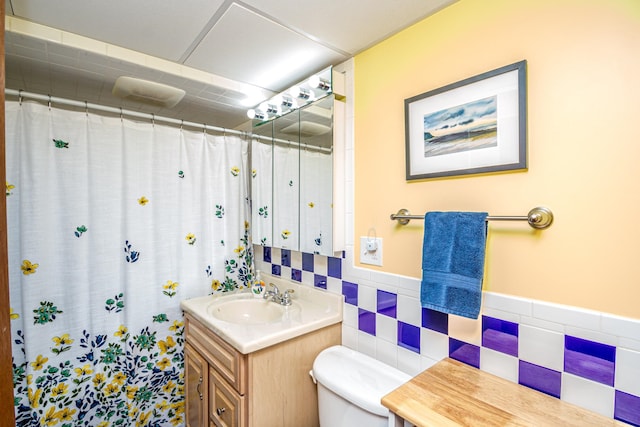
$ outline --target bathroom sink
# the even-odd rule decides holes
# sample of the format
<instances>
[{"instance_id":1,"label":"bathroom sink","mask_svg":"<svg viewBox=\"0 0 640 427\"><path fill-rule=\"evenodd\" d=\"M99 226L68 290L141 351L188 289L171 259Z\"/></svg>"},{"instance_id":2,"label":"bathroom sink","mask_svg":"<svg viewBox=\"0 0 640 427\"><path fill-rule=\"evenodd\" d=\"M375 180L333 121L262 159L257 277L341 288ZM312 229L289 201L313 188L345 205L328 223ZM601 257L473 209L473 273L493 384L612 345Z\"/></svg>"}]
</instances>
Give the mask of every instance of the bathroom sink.
<instances>
[{"instance_id":1,"label":"bathroom sink","mask_svg":"<svg viewBox=\"0 0 640 427\"><path fill-rule=\"evenodd\" d=\"M211 303L207 310L210 315L220 320L233 323L250 325L255 324L273 323L282 320L286 307L264 299L258 299L250 296L247 298L221 298Z\"/></svg>"},{"instance_id":2,"label":"bathroom sink","mask_svg":"<svg viewBox=\"0 0 640 427\"><path fill-rule=\"evenodd\" d=\"M247 354L342 321L343 303L343 296L275 276L263 273L263 281L268 284L274 283L282 292L290 289L294 291L292 295L292 305L284 306L248 292L202 296L181 301L181 308L241 353Z\"/></svg>"}]
</instances>

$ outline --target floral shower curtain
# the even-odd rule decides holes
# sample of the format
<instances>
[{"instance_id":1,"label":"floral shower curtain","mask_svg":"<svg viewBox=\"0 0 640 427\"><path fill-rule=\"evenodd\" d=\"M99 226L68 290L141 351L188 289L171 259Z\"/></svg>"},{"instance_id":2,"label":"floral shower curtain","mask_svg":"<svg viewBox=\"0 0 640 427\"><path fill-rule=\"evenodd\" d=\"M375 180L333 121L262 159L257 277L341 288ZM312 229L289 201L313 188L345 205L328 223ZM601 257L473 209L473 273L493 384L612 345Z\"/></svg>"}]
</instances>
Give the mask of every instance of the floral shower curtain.
<instances>
[{"instance_id":1,"label":"floral shower curtain","mask_svg":"<svg viewBox=\"0 0 640 427\"><path fill-rule=\"evenodd\" d=\"M6 102L8 238L16 419L19 426L179 426L184 424L183 319L179 304L182 299L245 287L251 280L252 255L249 237L247 183L247 142L238 136L222 136L82 112L46 107L35 102Z\"/></svg>"}]
</instances>

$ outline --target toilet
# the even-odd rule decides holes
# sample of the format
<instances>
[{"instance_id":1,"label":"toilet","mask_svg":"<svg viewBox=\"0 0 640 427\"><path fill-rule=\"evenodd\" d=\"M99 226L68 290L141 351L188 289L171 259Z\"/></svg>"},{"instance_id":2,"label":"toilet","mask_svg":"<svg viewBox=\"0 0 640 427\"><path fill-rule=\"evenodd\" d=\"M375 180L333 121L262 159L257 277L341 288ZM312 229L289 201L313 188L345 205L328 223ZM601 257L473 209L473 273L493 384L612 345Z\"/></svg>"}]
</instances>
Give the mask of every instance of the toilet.
<instances>
[{"instance_id":1,"label":"toilet","mask_svg":"<svg viewBox=\"0 0 640 427\"><path fill-rule=\"evenodd\" d=\"M388 427L389 411L380 402L382 397L411 379L411 376L366 355L355 351L343 346L337 345L324 350L315 358L311 375L317 385L318 395L319 423L321 427Z\"/></svg>"}]
</instances>

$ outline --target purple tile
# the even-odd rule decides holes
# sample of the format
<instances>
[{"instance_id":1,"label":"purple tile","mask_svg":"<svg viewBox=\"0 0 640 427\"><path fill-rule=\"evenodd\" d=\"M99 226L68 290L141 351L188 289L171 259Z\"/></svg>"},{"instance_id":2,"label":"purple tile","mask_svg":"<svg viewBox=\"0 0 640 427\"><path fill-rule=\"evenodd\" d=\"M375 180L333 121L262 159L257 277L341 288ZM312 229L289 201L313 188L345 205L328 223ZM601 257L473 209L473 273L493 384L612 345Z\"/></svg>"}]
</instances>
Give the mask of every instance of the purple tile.
<instances>
[{"instance_id":1,"label":"purple tile","mask_svg":"<svg viewBox=\"0 0 640 427\"><path fill-rule=\"evenodd\" d=\"M281 251L281 265L284 266L291 267L291 250L283 249Z\"/></svg>"},{"instance_id":2,"label":"purple tile","mask_svg":"<svg viewBox=\"0 0 640 427\"><path fill-rule=\"evenodd\" d=\"M402 347L420 354L420 328L416 326L399 321L398 320L397 329L397 342L398 346Z\"/></svg>"},{"instance_id":3,"label":"purple tile","mask_svg":"<svg viewBox=\"0 0 640 427\"><path fill-rule=\"evenodd\" d=\"M438 332L445 334L448 334L448 314L437 311L427 308L422 307L422 327Z\"/></svg>"},{"instance_id":4,"label":"purple tile","mask_svg":"<svg viewBox=\"0 0 640 427\"><path fill-rule=\"evenodd\" d=\"M263 247L263 261L266 262L270 263L271 261L271 247L265 247L267 246Z\"/></svg>"},{"instance_id":5,"label":"purple tile","mask_svg":"<svg viewBox=\"0 0 640 427\"><path fill-rule=\"evenodd\" d=\"M376 314L372 312L362 309L358 309L358 328L359 330L370 334L374 336L376 335Z\"/></svg>"},{"instance_id":6,"label":"purple tile","mask_svg":"<svg viewBox=\"0 0 640 427\"><path fill-rule=\"evenodd\" d=\"M297 269L292 269L291 272L291 279L295 281L301 282L302 280L302 271Z\"/></svg>"},{"instance_id":7,"label":"purple tile","mask_svg":"<svg viewBox=\"0 0 640 427\"><path fill-rule=\"evenodd\" d=\"M281 266L276 264L272 264L272 272L271 270L272 275L279 276L281 275Z\"/></svg>"},{"instance_id":8,"label":"purple tile","mask_svg":"<svg viewBox=\"0 0 640 427\"><path fill-rule=\"evenodd\" d=\"M564 371L572 374L611 386L614 386L616 347L570 336L565 336L564 367Z\"/></svg>"},{"instance_id":9,"label":"purple tile","mask_svg":"<svg viewBox=\"0 0 640 427\"><path fill-rule=\"evenodd\" d=\"M486 316L482 316L482 346L507 354L518 357L518 324Z\"/></svg>"},{"instance_id":10,"label":"purple tile","mask_svg":"<svg viewBox=\"0 0 640 427\"><path fill-rule=\"evenodd\" d=\"M341 269L342 263L340 258L330 257L327 258L328 262L328 276L340 279L342 278L341 271Z\"/></svg>"},{"instance_id":11,"label":"purple tile","mask_svg":"<svg viewBox=\"0 0 640 427\"><path fill-rule=\"evenodd\" d=\"M322 275L314 274L314 286L319 288L326 289L327 289L327 277Z\"/></svg>"},{"instance_id":12,"label":"purple tile","mask_svg":"<svg viewBox=\"0 0 640 427\"><path fill-rule=\"evenodd\" d=\"M479 369L480 363L480 347L454 339L455 338L449 338L449 356L454 359L472 366Z\"/></svg>"},{"instance_id":13,"label":"purple tile","mask_svg":"<svg viewBox=\"0 0 640 427\"><path fill-rule=\"evenodd\" d=\"M550 369L533 364L520 360L519 363L519 384L526 386L557 398L560 398L561 388L561 373Z\"/></svg>"},{"instance_id":14,"label":"purple tile","mask_svg":"<svg viewBox=\"0 0 640 427\"><path fill-rule=\"evenodd\" d=\"M639 397L616 390L615 397L615 402L614 419L625 422L637 427L640 427L640 397Z\"/></svg>"},{"instance_id":15,"label":"purple tile","mask_svg":"<svg viewBox=\"0 0 640 427\"><path fill-rule=\"evenodd\" d=\"M302 253L302 267L303 271L307 271L312 272L314 271L314 254L306 253Z\"/></svg>"},{"instance_id":16,"label":"purple tile","mask_svg":"<svg viewBox=\"0 0 640 427\"><path fill-rule=\"evenodd\" d=\"M377 289L377 312L381 314L385 315L389 317L396 318L397 306L397 294L392 293Z\"/></svg>"},{"instance_id":17,"label":"purple tile","mask_svg":"<svg viewBox=\"0 0 640 427\"><path fill-rule=\"evenodd\" d=\"M355 283L344 281L342 283L342 294L344 295L346 303L351 304L357 306L358 302L358 285Z\"/></svg>"}]
</instances>

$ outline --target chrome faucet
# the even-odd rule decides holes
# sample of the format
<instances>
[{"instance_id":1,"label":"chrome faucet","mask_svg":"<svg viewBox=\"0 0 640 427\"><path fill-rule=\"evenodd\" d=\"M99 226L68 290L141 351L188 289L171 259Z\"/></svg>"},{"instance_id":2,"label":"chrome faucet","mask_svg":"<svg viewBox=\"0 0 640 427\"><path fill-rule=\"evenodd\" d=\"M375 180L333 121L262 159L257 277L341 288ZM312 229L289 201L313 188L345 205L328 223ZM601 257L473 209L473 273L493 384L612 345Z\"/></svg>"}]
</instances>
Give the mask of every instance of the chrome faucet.
<instances>
[{"instance_id":1,"label":"chrome faucet","mask_svg":"<svg viewBox=\"0 0 640 427\"><path fill-rule=\"evenodd\" d=\"M268 286L273 289L271 290L265 291L262 298L266 299L271 298L272 301L278 302L280 296L280 292L278 287L274 284L270 282Z\"/></svg>"},{"instance_id":2,"label":"chrome faucet","mask_svg":"<svg viewBox=\"0 0 640 427\"><path fill-rule=\"evenodd\" d=\"M269 283L269 287L273 289L264 292L263 297L264 299L268 299L281 305L288 306L292 304L291 294L294 293L294 289L288 289L283 293L280 292L278 287L274 283Z\"/></svg>"}]
</instances>

